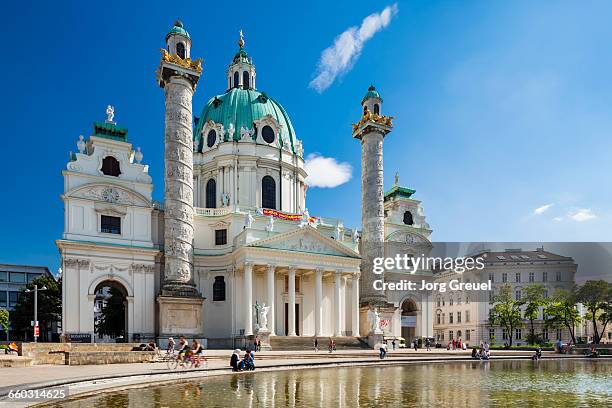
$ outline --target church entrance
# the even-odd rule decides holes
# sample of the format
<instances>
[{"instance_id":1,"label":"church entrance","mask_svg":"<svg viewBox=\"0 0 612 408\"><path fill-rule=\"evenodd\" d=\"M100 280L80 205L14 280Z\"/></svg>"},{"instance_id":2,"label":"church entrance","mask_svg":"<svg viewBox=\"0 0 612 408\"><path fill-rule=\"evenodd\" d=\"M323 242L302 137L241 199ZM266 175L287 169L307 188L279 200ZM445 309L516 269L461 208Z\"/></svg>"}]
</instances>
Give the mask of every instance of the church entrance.
<instances>
[{"instance_id":1,"label":"church entrance","mask_svg":"<svg viewBox=\"0 0 612 408\"><path fill-rule=\"evenodd\" d=\"M116 281L103 281L95 288L94 311L94 331L96 335L96 342L125 342L129 341L128 336L127 291L125 287Z\"/></svg>"},{"instance_id":2,"label":"church entrance","mask_svg":"<svg viewBox=\"0 0 612 408\"><path fill-rule=\"evenodd\" d=\"M405 340L408 345L415 340L416 335L417 321L417 317L418 309L415 301L411 299L407 299L402 303L401 310L401 335Z\"/></svg>"},{"instance_id":3,"label":"church entrance","mask_svg":"<svg viewBox=\"0 0 612 408\"><path fill-rule=\"evenodd\" d=\"M300 317L299 310L299 306L300 306L297 302L295 305L295 312L294 316L295 320L295 331L297 336L301 335L300 334L299 315ZM285 328L284 330L285 336L288 336L289 330L289 304L285 302Z\"/></svg>"}]
</instances>

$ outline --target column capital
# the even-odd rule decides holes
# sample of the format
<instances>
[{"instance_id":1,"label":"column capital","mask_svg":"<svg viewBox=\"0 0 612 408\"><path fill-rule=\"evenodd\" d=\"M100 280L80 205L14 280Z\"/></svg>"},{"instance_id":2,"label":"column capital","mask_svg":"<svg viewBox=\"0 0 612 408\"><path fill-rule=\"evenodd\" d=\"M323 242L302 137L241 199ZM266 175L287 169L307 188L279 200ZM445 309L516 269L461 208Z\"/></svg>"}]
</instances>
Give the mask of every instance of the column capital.
<instances>
[{"instance_id":1,"label":"column capital","mask_svg":"<svg viewBox=\"0 0 612 408\"><path fill-rule=\"evenodd\" d=\"M342 273L343 271L339 269L335 269L337 270L334 270L334 274L337 275L343 274Z\"/></svg>"},{"instance_id":2,"label":"column capital","mask_svg":"<svg viewBox=\"0 0 612 408\"><path fill-rule=\"evenodd\" d=\"M361 273L362 272L356 272L354 273L353 274L353 279L357 280L360 279Z\"/></svg>"},{"instance_id":3,"label":"column capital","mask_svg":"<svg viewBox=\"0 0 612 408\"><path fill-rule=\"evenodd\" d=\"M320 274L324 272L325 269L322 267L317 267L316 269L315 267L315 272Z\"/></svg>"},{"instance_id":4,"label":"column capital","mask_svg":"<svg viewBox=\"0 0 612 408\"><path fill-rule=\"evenodd\" d=\"M243 264L243 265L245 269L247 268L252 269L253 265L254 265L253 262L249 261L245 261Z\"/></svg>"},{"instance_id":5,"label":"column capital","mask_svg":"<svg viewBox=\"0 0 612 408\"><path fill-rule=\"evenodd\" d=\"M276 267L276 265L274 264L268 263L270 264L267 264L268 271L274 271Z\"/></svg>"},{"instance_id":6,"label":"column capital","mask_svg":"<svg viewBox=\"0 0 612 408\"><path fill-rule=\"evenodd\" d=\"M288 265L288 272L291 273L295 273L297 269L298 268L294 265L290 265L289 267Z\"/></svg>"}]
</instances>

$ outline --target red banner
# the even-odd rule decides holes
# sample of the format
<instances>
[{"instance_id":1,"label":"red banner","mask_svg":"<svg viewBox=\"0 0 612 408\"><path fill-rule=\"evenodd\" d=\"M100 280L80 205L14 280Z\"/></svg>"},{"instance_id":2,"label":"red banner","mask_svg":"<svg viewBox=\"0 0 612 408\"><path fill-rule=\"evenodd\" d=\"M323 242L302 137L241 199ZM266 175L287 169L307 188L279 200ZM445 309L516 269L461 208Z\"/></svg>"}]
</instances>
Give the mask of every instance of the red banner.
<instances>
[{"instance_id":1,"label":"red banner","mask_svg":"<svg viewBox=\"0 0 612 408\"><path fill-rule=\"evenodd\" d=\"M34 337L39 337L39 326L37 325L35 326L34 327Z\"/></svg>"},{"instance_id":2,"label":"red banner","mask_svg":"<svg viewBox=\"0 0 612 408\"><path fill-rule=\"evenodd\" d=\"M295 214L285 213L277 210L264 208L257 211L262 215L267 216L272 216L280 219L292 221L300 221L302 218L302 214ZM317 222L318 218L313 216L309 217L309 223L313 223Z\"/></svg>"}]
</instances>

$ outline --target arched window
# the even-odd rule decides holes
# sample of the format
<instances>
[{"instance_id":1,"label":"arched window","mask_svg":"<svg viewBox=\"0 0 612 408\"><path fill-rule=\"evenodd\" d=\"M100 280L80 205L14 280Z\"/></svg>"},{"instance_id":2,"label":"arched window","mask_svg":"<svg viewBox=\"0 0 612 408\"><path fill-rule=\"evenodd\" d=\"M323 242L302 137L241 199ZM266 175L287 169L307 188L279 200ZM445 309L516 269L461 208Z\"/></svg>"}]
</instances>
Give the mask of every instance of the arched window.
<instances>
[{"instance_id":1,"label":"arched window","mask_svg":"<svg viewBox=\"0 0 612 408\"><path fill-rule=\"evenodd\" d=\"M262 137L266 143L270 143L274 142L275 137L274 130L269 126L267 125L262 128Z\"/></svg>"},{"instance_id":2,"label":"arched window","mask_svg":"<svg viewBox=\"0 0 612 408\"><path fill-rule=\"evenodd\" d=\"M265 176L262 180L262 208L276 209L276 195L275 180L270 176Z\"/></svg>"},{"instance_id":3,"label":"arched window","mask_svg":"<svg viewBox=\"0 0 612 408\"><path fill-rule=\"evenodd\" d=\"M186 54L185 45L181 42L179 43L178 43L176 47L177 51L177 55L182 59L184 59L186 58Z\"/></svg>"},{"instance_id":4,"label":"arched window","mask_svg":"<svg viewBox=\"0 0 612 408\"><path fill-rule=\"evenodd\" d=\"M108 156L103 159L101 171L102 169L103 174L110 176L118 177L121 173L120 168L120 164L118 160L112 156Z\"/></svg>"},{"instance_id":5,"label":"arched window","mask_svg":"<svg viewBox=\"0 0 612 408\"><path fill-rule=\"evenodd\" d=\"M224 278L223 276L216 276L213 285L213 301L225 301L226 299L226 287L225 283Z\"/></svg>"},{"instance_id":6,"label":"arched window","mask_svg":"<svg viewBox=\"0 0 612 408\"><path fill-rule=\"evenodd\" d=\"M239 83L239 73L236 71L233 76L233 87L238 87Z\"/></svg>"},{"instance_id":7,"label":"arched window","mask_svg":"<svg viewBox=\"0 0 612 408\"><path fill-rule=\"evenodd\" d=\"M206 208L216 208L216 182L213 178L209 179L206 185Z\"/></svg>"},{"instance_id":8,"label":"arched window","mask_svg":"<svg viewBox=\"0 0 612 408\"><path fill-rule=\"evenodd\" d=\"M413 225L414 223L412 213L409 211L405 211L404 214L403 219L403 223L406 225Z\"/></svg>"},{"instance_id":9,"label":"arched window","mask_svg":"<svg viewBox=\"0 0 612 408\"><path fill-rule=\"evenodd\" d=\"M208 132L207 139L207 145L209 148L213 147L216 141L216 131L213 129L212 129Z\"/></svg>"},{"instance_id":10,"label":"arched window","mask_svg":"<svg viewBox=\"0 0 612 408\"><path fill-rule=\"evenodd\" d=\"M248 71L244 71L243 74L243 87L244 89L248 89L250 86L249 82L250 76Z\"/></svg>"},{"instance_id":11,"label":"arched window","mask_svg":"<svg viewBox=\"0 0 612 408\"><path fill-rule=\"evenodd\" d=\"M379 104L374 104L374 113L376 114L380 114L380 108Z\"/></svg>"}]
</instances>

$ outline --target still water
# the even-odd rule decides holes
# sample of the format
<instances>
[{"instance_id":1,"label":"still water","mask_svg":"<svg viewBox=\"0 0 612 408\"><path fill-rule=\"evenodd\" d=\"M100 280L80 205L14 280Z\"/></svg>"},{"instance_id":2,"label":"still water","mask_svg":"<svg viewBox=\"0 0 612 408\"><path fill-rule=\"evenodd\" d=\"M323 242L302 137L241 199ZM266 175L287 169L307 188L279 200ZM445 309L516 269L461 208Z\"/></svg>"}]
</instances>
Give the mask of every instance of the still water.
<instances>
[{"instance_id":1,"label":"still water","mask_svg":"<svg viewBox=\"0 0 612 408\"><path fill-rule=\"evenodd\" d=\"M64 403L56 406L75 408L80 407L201 407L333 407L416 406L469 407L492 406L585 407L612 406L612 360L592 360L496 361L487 362L448 363L375 367L328 368L256 373L212 377L197 382L128 390Z\"/></svg>"}]
</instances>

